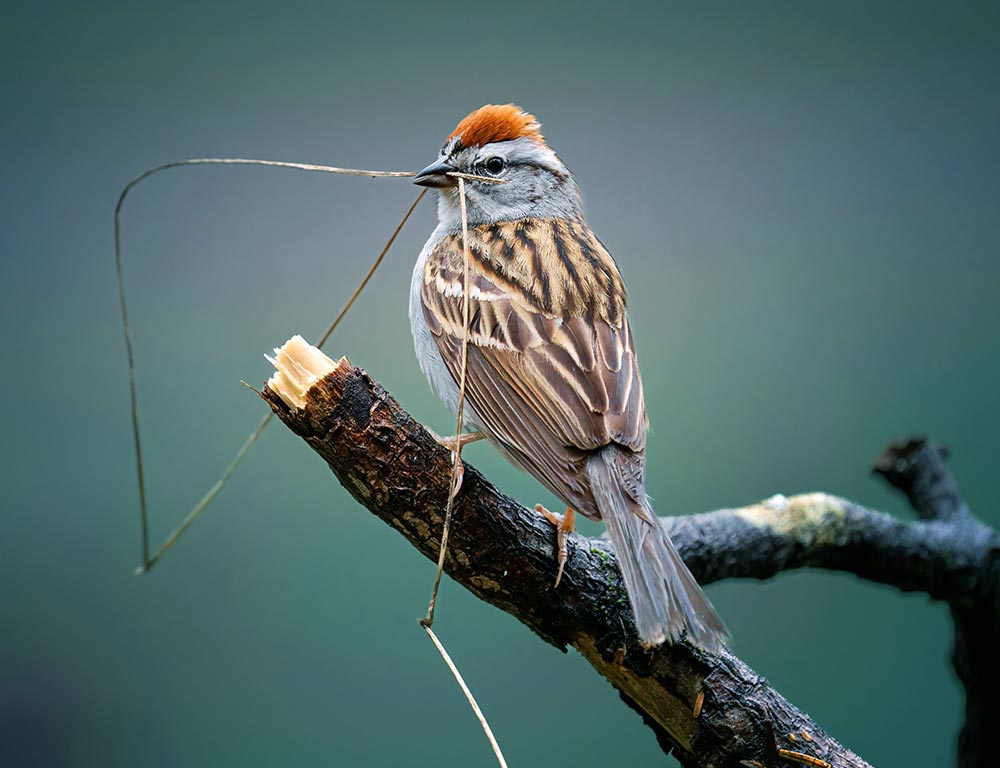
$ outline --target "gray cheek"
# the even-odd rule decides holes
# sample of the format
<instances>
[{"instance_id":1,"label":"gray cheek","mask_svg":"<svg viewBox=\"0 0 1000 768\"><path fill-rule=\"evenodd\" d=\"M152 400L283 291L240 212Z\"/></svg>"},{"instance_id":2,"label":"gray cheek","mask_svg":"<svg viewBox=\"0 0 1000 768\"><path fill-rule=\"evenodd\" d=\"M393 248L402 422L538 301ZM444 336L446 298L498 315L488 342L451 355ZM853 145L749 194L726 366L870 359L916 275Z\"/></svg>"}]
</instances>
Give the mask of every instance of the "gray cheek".
<instances>
[{"instance_id":1,"label":"gray cheek","mask_svg":"<svg viewBox=\"0 0 1000 768\"><path fill-rule=\"evenodd\" d=\"M533 167L531 175L529 192L527 197L529 204L536 205L544 199L544 188L543 179L539 169Z\"/></svg>"}]
</instances>

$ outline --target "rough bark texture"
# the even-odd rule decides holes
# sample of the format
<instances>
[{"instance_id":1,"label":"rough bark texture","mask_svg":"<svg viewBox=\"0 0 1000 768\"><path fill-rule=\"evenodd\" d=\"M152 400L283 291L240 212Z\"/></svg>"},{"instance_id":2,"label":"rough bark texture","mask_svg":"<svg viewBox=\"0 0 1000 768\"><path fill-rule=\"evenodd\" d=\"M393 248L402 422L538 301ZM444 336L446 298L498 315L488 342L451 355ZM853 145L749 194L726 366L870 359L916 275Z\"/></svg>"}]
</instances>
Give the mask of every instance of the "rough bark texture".
<instances>
[{"instance_id":1,"label":"rough bark texture","mask_svg":"<svg viewBox=\"0 0 1000 768\"><path fill-rule=\"evenodd\" d=\"M548 642L560 648L573 646L610 682L655 731L662 746L687 766L869 765L833 739L729 651L712 657L684 643L647 650L638 644L625 591L612 550L604 540L572 535L563 582L555 589L554 528L539 515L508 498L467 464L463 487L456 501L445 567L451 577L484 600L515 616ZM996 721L996 668L989 656L997 646L997 536L975 520L960 499L938 451L937 482L899 482L921 512L922 522L909 524L825 494L773 499L747 508L665 520L682 555L701 582L736 576L766 578L781 570L805 566L841 569L908 590L921 590L951 603L958 629L954 663L969 692L968 721L962 736L962 768L985 767L984 726ZM365 372L344 361L309 391L305 408L292 410L267 387L262 395L282 421L319 453L355 499L397 530L428 557L436 561L450 474L450 455ZM936 516L935 504L951 512Z\"/></svg>"},{"instance_id":2,"label":"rough bark texture","mask_svg":"<svg viewBox=\"0 0 1000 768\"><path fill-rule=\"evenodd\" d=\"M940 564L937 572L945 571L955 577L947 589L941 579L926 590L933 596L948 602L955 626L952 660L966 693L965 723L959 737L959 768L989 768L1000 764L992 729L1000 722L1000 578L1000 536L974 516L959 494L957 483L946 465L947 449L921 440L914 440L905 444L888 448L877 461L874 470L906 494L918 515L948 532L938 543Z\"/></svg>"}]
</instances>

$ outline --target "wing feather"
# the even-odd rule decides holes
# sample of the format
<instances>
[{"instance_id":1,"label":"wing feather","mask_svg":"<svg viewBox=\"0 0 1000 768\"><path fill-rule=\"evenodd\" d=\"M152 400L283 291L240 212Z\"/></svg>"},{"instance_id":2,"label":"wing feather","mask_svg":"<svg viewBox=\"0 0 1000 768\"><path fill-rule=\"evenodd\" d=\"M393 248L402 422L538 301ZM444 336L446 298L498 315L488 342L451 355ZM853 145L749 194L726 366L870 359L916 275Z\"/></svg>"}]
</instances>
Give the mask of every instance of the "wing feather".
<instances>
[{"instance_id":1,"label":"wing feather","mask_svg":"<svg viewBox=\"0 0 1000 768\"><path fill-rule=\"evenodd\" d=\"M581 224L551 220L549 234L559 247L536 247L534 252L550 259L540 264L548 278L543 292L533 284L518 262L509 270L489 245L512 242L532 225L532 238L546 237L538 223L507 222L477 229L470 237L472 252L470 291L470 339L466 377L466 395L487 434L513 463L529 472L569 505L588 516L599 517L584 464L591 453L615 442L634 454L641 482L646 423L641 381L624 306L624 290L611 258L594 237L580 237ZM424 315L445 364L455 381L459 381L463 330L462 255L460 235L443 239L427 260L422 291ZM575 302L563 302L564 312L537 299L569 290L571 280ZM619 281L608 285L609 276Z\"/></svg>"}]
</instances>

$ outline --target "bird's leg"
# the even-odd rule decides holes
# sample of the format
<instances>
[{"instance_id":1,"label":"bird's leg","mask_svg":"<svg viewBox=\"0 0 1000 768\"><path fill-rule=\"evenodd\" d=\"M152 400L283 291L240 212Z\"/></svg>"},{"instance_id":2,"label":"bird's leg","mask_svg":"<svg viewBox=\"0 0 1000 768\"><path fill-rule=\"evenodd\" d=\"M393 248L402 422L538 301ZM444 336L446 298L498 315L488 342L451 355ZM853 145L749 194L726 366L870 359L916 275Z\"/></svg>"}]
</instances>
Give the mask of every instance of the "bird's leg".
<instances>
[{"instance_id":1,"label":"bird's leg","mask_svg":"<svg viewBox=\"0 0 1000 768\"><path fill-rule=\"evenodd\" d=\"M441 436L428 427L425 427L438 444L450 451L454 455L459 447L463 447L468 444L486 438L485 434L479 431L449 436ZM451 495L452 497L456 497L461 488L464 477L464 464L459 456L457 457L456 478L455 485Z\"/></svg>"},{"instance_id":2,"label":"bird's leg","mask_svg":"<svg viewBox=\"0 0 1000 768\"><path fill-rule=\"evenodd\" d=\"M566 513L562 515L551 512L540 504L536 504L535 509L557 528L558 559L558 572L554 587L558 587L568 555L567 546L568 534L574 531L575 525L575 513L573 509L567 508Z\"/></svg>"},{"instance_id":3,"label":"bird's leg","mask_svg":"<svg viewBox=\"0 0 1000 768\"><path fill-rule=\"evenodd\" d=\"M428 427L425 428L438 444L450 451L454 452L460 445L463 447L468 444L486 438L485 434L479 431L449 436L442 436L437 433Z\"/></svg>"}]
</instances>

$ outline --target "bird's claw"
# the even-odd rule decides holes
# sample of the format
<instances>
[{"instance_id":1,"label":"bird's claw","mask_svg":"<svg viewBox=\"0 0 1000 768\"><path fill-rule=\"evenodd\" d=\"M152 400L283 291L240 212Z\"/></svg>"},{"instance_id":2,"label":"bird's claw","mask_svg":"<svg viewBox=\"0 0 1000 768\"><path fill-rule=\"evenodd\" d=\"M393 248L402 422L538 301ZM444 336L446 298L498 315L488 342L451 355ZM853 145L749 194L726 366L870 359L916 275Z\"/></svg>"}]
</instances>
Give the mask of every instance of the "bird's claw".
<instances>
[{"instance_id":1,"label":"bird's claw","mask_svg":"<svg viewBox=\"0 0 1000 768\"><path fill-rule=\"evenodd\" d=\"M540 504L535 504L535 510L541 514L556 527L558 553L557 551L558 572L554 587L558 587L561 580L568 555L567 541L569 533L575 529L575 512L569 507L564 515L553 513Z\"/></svg>"}]
</instances>

